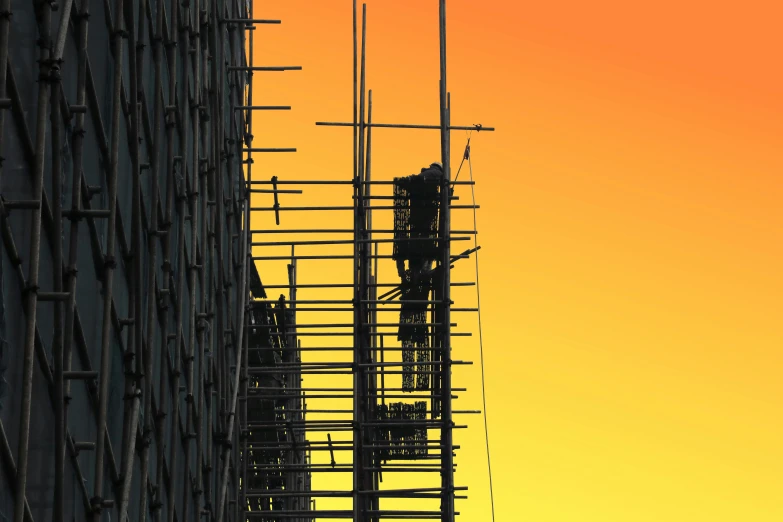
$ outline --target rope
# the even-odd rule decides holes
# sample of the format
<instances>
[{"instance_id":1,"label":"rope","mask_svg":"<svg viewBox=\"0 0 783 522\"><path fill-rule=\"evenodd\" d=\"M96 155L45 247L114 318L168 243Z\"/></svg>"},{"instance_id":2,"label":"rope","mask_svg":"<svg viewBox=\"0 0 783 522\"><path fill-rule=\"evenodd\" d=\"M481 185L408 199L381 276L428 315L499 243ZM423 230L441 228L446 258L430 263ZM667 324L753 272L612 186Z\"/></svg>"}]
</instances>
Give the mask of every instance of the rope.
<instances>
[{"instance_id":1,"label":"rope","mask_svg":"<svg viewBox=\"0 0 783 522\"><path fill-rule=\"evenodd\" d=\"M485 377L484 358L480 296L479 272L478 249L475 254L476 285L480 355L481 381L483 409L483 416L486 446L488 472L492 520L495 521L495 511L491 464L487 417L487 409L485 385ZM474 236L474 247L478 248L477 234L478 234L475 191L473 181L472 164L470 156L470 134L468 137L463 163L467 159L469 167L471 186L471 192L473 204L473 211L474 229L476 233Z\"/></svg>"},{"instance_id":2,"label":"rope","mask_svg":"<svg viewBox=\"0 0 783 522\"><path fill-rule=\"evenodd\" d=\"M471 130L468 135L466 146L463 156L456 175L454 181L455 183L458 179L458 177L461 170L465 161L466 160L470 161L470 143L471 135L473 131Z\"/></svg>"}]
</instances>

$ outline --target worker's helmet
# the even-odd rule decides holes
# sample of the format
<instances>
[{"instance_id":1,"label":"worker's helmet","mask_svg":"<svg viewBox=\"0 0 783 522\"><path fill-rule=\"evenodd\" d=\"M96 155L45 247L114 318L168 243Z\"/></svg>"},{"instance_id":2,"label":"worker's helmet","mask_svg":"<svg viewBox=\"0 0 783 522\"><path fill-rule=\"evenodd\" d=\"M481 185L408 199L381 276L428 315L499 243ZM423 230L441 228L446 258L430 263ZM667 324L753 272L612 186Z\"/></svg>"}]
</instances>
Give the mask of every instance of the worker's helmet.
<instances>
[{"instance_id":1,"label":"worker's helmet","mask_svg":"<svg viewBox=\"0 0 783 522\"><path fill-rule=\"evenodd\" d=\"M438 162L433 162L430 166L430 167L434 167L436 166L442 170L443 170L443 166L442 163Z\"/></svg>"}]
</instances>

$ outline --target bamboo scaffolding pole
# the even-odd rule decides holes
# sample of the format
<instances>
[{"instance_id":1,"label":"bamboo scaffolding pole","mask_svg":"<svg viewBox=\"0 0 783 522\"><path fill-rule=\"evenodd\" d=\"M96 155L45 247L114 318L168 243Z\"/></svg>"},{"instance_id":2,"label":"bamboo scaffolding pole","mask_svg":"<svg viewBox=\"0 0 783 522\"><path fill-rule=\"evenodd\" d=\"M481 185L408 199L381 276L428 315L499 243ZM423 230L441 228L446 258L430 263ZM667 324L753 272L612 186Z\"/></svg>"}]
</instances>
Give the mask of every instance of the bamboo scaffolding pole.
<instances>
[{"instance_id":1,"label":"bamboo scaffolding pole","mask_svg":"<svg viewBox=\"0 0 783 522\"><path fill-rule=\"evenodd\" d=\"M439 125L409 124L399 124L377 123L367 123L366 126L376 128L412 129L441 130L443 126ZM476 123L476 125L466 126L448 126L448 130L467 131L486 131L490 132L495 131L495 127L485 127ZM316 122L315 125L320 126L355 127L357 125L347 122Z\"/></svg>"},{"instance_id":2,"label":"bamboo scaffolding pole","mask_svg":"<svg viewBox=\"0 0 783 522\"><path fill-rule=\"evenodd\" d=\"M191 442L197 435L194 430L195 401L194 396L194 365L196 354L196 319L197 307L196 294L197 290L196 283L197 273L199 269L197 244L198 240L200 147L198 136L200 128L199 122L200 86L198 71L200 49L196 27L193 22L194 13L198 17L198 6L194 7L189 3L183 5L184 48L186 52L183 54L184 74L191 76L193 85L193 96L185 89L183 99L188 103L183 112L190 111L190 126L192 130L190 147L191 151L189 155L192 161L188 169L189 176L185 177L190 187L188 194L190 244L188 243L190 259L184 258L187 265L188 289L187 336L185 364L185 380L186 384L185 405L185 432L182 440L184 456L184 476L186 480L183 486L183 518L188 521L189 511L189 499L193 493L193 487L191 475ZM183 154L183 162L187 162L188 156ZM194 515L198 514L195 509Z\"/></svg>"},{"instance_id":3,"label":"bamboo scaffolding pole","mask_svg":"<svg viewBox=\"0 0 783 522\"><path fill-rule=\"evenodd\" d=\"M166 141L167 160L165 165L166 187L163 222L161 223L150 217L151 226L160 232L154 236L156 240L162 240L161 294L161 302L159 306L161 341L159 356L158 409L155 421L156 462L155 489L152 511L156 522L163 522L167 514L162 512L164 495L165 433L167 412L166 396L170 390L167 377L170 373L169 345L170 341L168 332L170 303L172 303L170 283L171 275L171 242L177 240L173 236L171 227L174 202L175 183L173 169L173 133L174 129L173 114L165 111L166 95L170 96L169 103L173 104L174 99L170 92L164 94L162 86L162 72L163 48L166 37L164 19L165 8L162 4L157 10L155 21L155 36L153 40L153 57L155 78L153 111L154 131L152 148L153 182L156 192L161 170L160 152L163 147L162 122L166 125L165 137ZM154 342L154 335L149 334L155 317L148 315L147 332L147 344ZM156 263L151 262L151 273L156 273ZM172 398L172 405L177 401L176 391ZM174 56L170 56L168 66L174 60ZM152 294L148 298L151 306Z\"/></svg>"},{"instance_id":4,"label":"bamboo scaffolding pole","mask_svg":"<svg viewBox=\"0 0 783 522\"><path fill-rule=\"evenodd\" d=\"M353 188L354 184L352 181L342 180L279 180L275 182L279 185L287 185L291 184L298 185L349 185ZM375 180L373 181L363 181L362 184L381 185L393 185L395 182L391 180ZM452 186L459 186L464 185L468 186L475 185L475 181L453 181L449 183ZM257 180L250 183L253 184L258 184L262 185L271 184L273 183L270 181Z\"/></svg>"},{"instance_id":5,"label":"bamboo scaffolding pole","mask_svg":"<svg viewBox=\"0 0 783 522\"><path fill-rule=\"evenodd\" d=\"M150 167L151 203L149 207L149 216L146 220L148 232L147 237L148 272L147 287L142 304L145 310L145 320L142 326L144 348L142 357L144 378L143 401L143 416L140 475L141 483L139 498L139 522L145 522L148 511L147 493L152 485L149 476L149 455L156 422L152 414L153 375L153 349L155 342L156 325L155 316L156 307L158 224L158 213L159 187L158 183L159 163L157 151L160 146L160 119L162 110L159 93L160 87L160 60L158 44L153 44L154 77L153 130L152 142L148 144L146 150ZM142 54L136 57L136 68L137 90L144 91L140 80L143 76L145 29L144 21L146 14L147 0L140 0L138 10L139 23L137 41ZM150 28L151 40L162 36L156 18L154 34ZM158 394L159 409L165 400L165 395ZM146 116L146 104L142 103L142 109ZM162 15L162 8L158 10L158 20Z\"/></svg>"},{"instance_id":6,"label":"bamboo scaffolding pole","mask_svg":"<svg viewBox=\"0 0 783 522\"><path fill-rule=\"evenodd\" d=\"M440 235L445 237L450 229L450 213L453 208L449 198L449 183L451 179L450 162L450 110L447 85L447 65L446 0L439 0L440 80L441 129L442 163L446 181L441 188L441 198ZM454 508L453 445L451 428L452 404L450 393L446 393L441 401L441 414L444 426L441 432L441 440L446 449L441 460L442 465L441 476L442 481L441 522L454 522L455 515ZM450 325L450 270L441 270L443 299L441 322ZM449 353L445 353L442 360L447 363L441 367L441 381L444 390L451 390L451 357ZM450 246L449 242L443 242L442 265L447 266L451 263ZM442 328L442 346L451 348L451 332L449 328Z\"/></svg>"},{"instance_id":7,"label":"bamboo scaffolding pole","mask_svg":"<svg viewBox=\"0 0 783 522\"><path fill-rule=\"evenodd\" d=\"M37 360L49 389L49 397L53 410L57 405L54 378L45 354L42 349L42 337L36 325L35 339ZM3 221L2 237L10 257L14 262L17 269L17 275L21 288L24 288L25 279L7 219ZM53 219L52 212L43 189L40 208L49 243L53 245L56 238L53 233ZM89 360L86 354L86 345L78 313L74 313L74 320L77 344L83 363L89 367ZM85 371L63 372L67 383L71 379L93 379L97 376L97 372ZM103 432L105 438L110 470L115 481L117 476L116 465L113 458L113 453L105 426ZM11 89L12 103L13 107L19 107L19 94L15 87L13 76L10 67L8 78ZM71 453L71 460L77 478L83 476L76 458L76 452L72 444L68 442ZM22 123L18 127L23 143L28 143L31 151L32 145L26 127ZM81 487L87 510L91 510L91 503L85 487ZM92 396L96 416L97 418L98 397ZM92 244L96 251L100 254L100 245ZM31 165L34 159L32 153L27 157ZM96 270L100 270L100 261L96 261ZM66 428L66 440L71 441L70 436ZM111 505L111 501L104 501L105 506ZM18 118L17 123L24 121ZM92 395L93 390L89 390Z\"/></svg>"},{"instance_id":8,"label":"bamboo scaffolding pole","mask_svg":"<svg viewBox=\"0 0 783 522\"><path fill-rule=\"evenodd\" d=\"M175 252L177 257L176 268L176 318L173 357L175 363L174 378L172 389L174 394L173 407L173 414L171 418L170 469L167 522L174 522L178 486L185 487L178 475L180 467L177 459L182 450L178 445L183 435L180 420L180 401L179 394L182 369L183 333L183 319L184 303L183 294L185 283L185 269L186 259L184 250L185 238L185 224L187 204L187 192L185 180L187 149L187 141L184 131L179 136L178 150L179 156L170 156L170 178L173 182L172 191L176 196L178 209L177 246ZM183 70L187 71L186 62L184 58L188 50L187 31L181 28L182 23L179 13L179 2L172 2L172 9L170 35L172 52L168 53L171 67L176 67L176 47L183 56ZM180 86L181 99L185 101L188 90L189 77L186 73L180 82L169 82L169 100L174 101L177 96L176 87ZM172 105L173 109L168 116L176 121L177 115L184 126L184 105L178 115L175 111L177 107ZM169 150L173 150L173 133L174 125L169 128L172 135L169 142ZM183 46L179 45L179 34L183 33ZM183 431L187 432L187 425Z\"/></svg>"},{"instance_id":9,"label":"bamboo scaffolding pole","mask_svg":"<svg viewBox=\"0 0 783 522\"><path fill-rule=\"evenodd\" d=\"M131 164L132 191L131 244L131 276L129 286L130 309L134 321L129 331L129 358L132 353L132 359L126 361L126 418L123 428L122 466L121 477L122 483L119 500L119 522L126 522L133 477L138 425L143 389L148 379L144 374L144 353L142 259L142 215L139 145L139 77L137 67L137 37L133 10L134 2L126 2L122 9L115 12L115 16L118 20L124 14L128 37L130 102L128 110L130 114L129 144ZM135 373L128 368L131 364L135 364ZM142 475L142 483L147 478Z\"/></svg>"},{"instance_id":10,"label":"bamboo scaffolding pole","mask_svg":"<svg viewBox=\"0 0 783 522\"><path fill-rule=\"evenodd\" d=\"M55 416L54 438L55 460L54 494L53 505L55 522L62 522L64 499L63 489L65 462L64 367L63 308L61 302L55 300L54 305L52 350L55 394L54 412ZM60 151L62 138L61 134L60 97L60 78L59 66L55 65L52 69L51 114L52 158L52 175L51 179L53 204L52 211L54 234L56 238L52 248L53 276L53 292L58 293L63 292L63 272L61 268L63 263L62 244L63 227L62 222L62 161ZM58 42L55 52L55 61L58 56L57 51L62 33L67 30L67 25L62 24L58 36ZM70 0L66 7L66 11L70 10Z\"/></svg>"},{"instance_id":11,"label":"bamboo scaffolding pole","mask_svg":"<svg viewBox=\"0 0 783 522\"><path fill-rule=\"evenodd\" d=\"M14 513L14 522L23 522L28 470L28 457L32 396L33 362L35 343L40 254L43 182L45 161L44 153L50 90L50 46L51 4L44 3L39 8L40 17L39 64L41 81L39 82L36 127L35 158L32 183L34 197L38 202L38 209L34 211L31 229L29 273L26 284L25 307L27 311L23 357L21 404L17 457L18 456Z\"/></svg>"},{"instance_id":12,"label":"bamboo scaffolding pole","mask_svg":"<svg viewBox=\"0 0 783 522\"><path fill-rule=\"evenodd\" d=\"M80 220L73 218L70 222L68 254L68 261L66 266L64 287L69 296L65 306L64 338L63 355L63 371L70 370L72 362L72 352L71 347L74 336L74 327L76 311L77 268ZM85 125L85 112L76 112L74 120L74 129L72 135L72 157L71 210L74 215L78 215L82 206L82 177ZM83 2L82 9L78 16L77 46L77 69L76 104L80 106L86 106L87 45L88 39L89 2ZM67 403L63 402L63 427L67 426ZM70 396L70 385L67 381L64 385L63 396ZM58 435L58 444L65 444L60 440Z\"/></svg>"},{"instance_id":13,"label":"bamboo scaffolding pole","mask_svg":"<svg viewBox=\"0 0 783 522\"><path fill-rule=\"evenodd\" d=\"M115 65L114 70L111 126L110 167L108 175L109 211L104 271L103 275L104 295L101 348L100 384L98 430L101 431L106 424L109 392L111 320L111 308L114 270L117 265L114 258L115 252L116 237L114 232L117 212L117 182L119 162L119 133L122 81L122 24L123 0L115 0L115 13L112 42ZM93 503L93 522L100 522L103 503L104 437L99 436L96 445L96 453Z\"/></svg>"},{"instance_id":14,"label":"bamboo scaffolding pole","mask_svg":"<svg viewBox=\"0 0 783 522\"><path fill-rule=\"evenodd\" d=\"M7 97L7 79L10 25L12 13L11 0L0 0L0 105L0 140L0 155L4 150L4 140L5 116L7 107L10 106L10 101ZM0 187L3 179L2 174L2 162L0 162Z\"/></svg>"},{"instance_id":15,"label":"bamboo scaffolding pole","mask_svg":"<svg viewBox=\"0 0 783 522\"><path fill-rule=\"evenodd\" d=\"M248 297L247 286L247 273L251 255L250 236L250 195L246 192L250 187L249 183L252 179L252 164L247 165L247 177L248 183L243 188L242 201L244 205L244 219L241 243L241 274L237 299L235 331L237 335L235 372L231 394L229 415L226 428L226 441L232 441L236 414L237 401L239 390L242 364L243 340L246 344L247 339L243 336ZM216 515L217 522L222 522L225 516L226 504L226 494L228 483L231 445L225 444L223 451L222 469L219 480L219 486L217 503L218 507ZM253 62L253 33L250 33L249 50L249 62L252 69ZM252 75L248 92L247 105L253 105L252 98ZM252 111L248 117L248 134L252 137ZM251 2L249 14L251 20L253 15L253 5Z\"/></svg>"}]
</instances>

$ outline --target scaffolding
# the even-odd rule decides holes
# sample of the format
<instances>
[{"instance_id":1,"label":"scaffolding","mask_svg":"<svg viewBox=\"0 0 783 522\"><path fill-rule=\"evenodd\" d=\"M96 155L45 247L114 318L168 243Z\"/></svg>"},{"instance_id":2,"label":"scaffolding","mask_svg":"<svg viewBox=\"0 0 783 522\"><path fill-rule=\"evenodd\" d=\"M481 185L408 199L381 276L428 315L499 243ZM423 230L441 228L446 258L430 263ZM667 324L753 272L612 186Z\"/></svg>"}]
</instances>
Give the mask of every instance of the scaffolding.
<instances>
[{"instance_id":1,"label":"scaffolding","mask_svg":"<svg viewBox=\"0 0 783 522\"><path fill-rule=\"evenodd\" d=\"M290 268L310 262L323 277L314 283L299 284L293 276L286 285L268 285L265 289L289 290L289 299L276 304L299 315L294 328L286 331L287 343L265 347L283 361L287 352L290 363L249 365L249 375L264 375L293 367L299 373L282 384L248 385L246 393L258 401L270 392L283 399L293 397L303 402L287 412L261 419L246 417L241 432L267 460L247 459L244 474L263 471L274 477L306 473L313 489L290 488L278 480L278 487L248 485L246 521L348 519L360 522L401 519L454 521L456 514L454 502L466 488L455 484L453 429L464 428L453 421L459 415L479 412L453 409L452 366L470 363L452 359L452 339L470 333L453 331L451 287L473 283L451 282L450 273L456 262L473 254L477 247L454 254L451 243L473 239L476 230L452 230L450 213L479 208L474 204L456 205L455 188L473 183L450 179L450 133L454 130L495 130L480 126L452 126L446 79L446 1L439 1L440 63L440 125L373 123L372 118L372 91L366 87L367 7L362 5L360 28L356 0L353 4L354 82L354 122L319 122L315 125L353 128L353 176L338 173L335 178L250 180L251 187L263 187L277 194L281 187L303 188L317 201L334 201L329 191L340 190L353 204L282 205L276 196L272 206L251 206L249 211L259 217L273 213L279 227L282 215L303 214L314 224L329 216L353 216L353 228L251 228L252 261L264 266L287 260ZM386 180L372 179L372 129L417 129L441 131L440 161L412 175ZM373 226L373 216L392 214L393 229ZM329 260L342 268L324 274L316 266ZM384 476L391 485L399 475L405 476L405 487L384 486ZM266 249L291 247L291 255L272 255ZM275 307L273 300L257 299L253 307ZM305 298L321 289L331 292L329 298ZM311 311L329 319L313 322L304 319ZM285 428L288 436L261 436ZM280 450L307 452L280 458ZM396 274L395 278L383 282L381 274ZM284 504L282 500L300 500L300 504ZM353 252L336 253L340 245ZM348 474L350 481L333 477Z\"/></svg>"},{"instance_id":2,"label":"scaffolding","mask_svg":"<svg viewBox=\"0 0 783 522\"><path fill-rule=\"evenodd\" d=\"M255 111L291 108L252 105L252 74L300 68L256 65L253 61L253 32L264 24L280 24L279 20L254 19L252 4L235 0L118 0L102 2L83 0L16 2L1 0L0 7L0 227L3 242L0 257L0 405L0 511L17 522L83 520L234 520L240 520L240 437L234 428L249 289L257 293L260 278L248 262L248 195L244 181L251 176L252 116Z\"/></svg>"},{"instance_id":3,"label":"scaffolding","mask_svg":"<svg viewBox=\"0 0 783 522\"><path fill-rule=\"evenodd\" d=\"M255 18L253 3L236 0L36 1L25 3L0 0L0 461L0 516L13 511L13 522L86 520L105 521L275 521L431 519L453 522L459 487L454 483L454 417L475 412L453 409L452 366L470 363L452 360L452 340L470 333L453 331L452 313L474 310L453 308L452 289L451 269L478 249L452 250L452 242L471 240L477 231L451 229L451 213L479 207L456 204L455 189L473 182L451 180L450 133L454 130L495 130L479 126L452 126L446 78L446 1L439 0L440 66L440 125L373 123L371 90L366 89L366 5L362 7L359 38L356 0L353 4L353 122L317 122L317 126L353 128L353 173L320 180L260 179L253 160L263 154L296 152L295 148L261 147L253 140L253 114L290 109L253 100L253 75L302 69L298 66L256 65L253 54L255 31L281 21ZM372 129L439 130L441 142L440 163L390 180L372 179ZM352 228L279 228L282 216L294 211L316 218L334 212L352 217ZM314 284L299 284L300 264L329 259L343 261L346 270ZM283 206L281 195L302 195L304 187L324 193L322 206ZM261 279L279 272L259 269L268 261L285 262L286 285L265 285ZM342 298L309 299L305 294L322 288L349 293ZM274 213L276 229L253 229L254 216ZM322 312L345 320L304 321L305 312ZM379 212L393 216L391 230L372 225ZM406 487L384 487L383 480L403 475ZM351 204L330 204L336 187ZM292 248L289 255L270 254L280 246ZM334 245L346 245L351 253L334 254ZM256 194L272 206L252 206Z\"/></svg>"}]
</instances>

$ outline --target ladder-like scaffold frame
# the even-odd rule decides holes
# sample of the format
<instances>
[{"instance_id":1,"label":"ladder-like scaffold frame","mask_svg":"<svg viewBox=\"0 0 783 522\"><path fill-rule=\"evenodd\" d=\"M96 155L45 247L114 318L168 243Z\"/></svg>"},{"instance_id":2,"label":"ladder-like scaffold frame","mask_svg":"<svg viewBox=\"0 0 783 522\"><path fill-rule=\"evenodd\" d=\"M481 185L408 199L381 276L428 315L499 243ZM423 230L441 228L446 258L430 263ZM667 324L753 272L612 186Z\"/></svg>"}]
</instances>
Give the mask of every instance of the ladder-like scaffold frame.
<instances>
[{"instance_id":1,"label":"ladder-like scaffold frame","mask_svg":"<svg viewBox=\"0 0 783 522\"><path fill-rule=\"evenodd\" d=\"M274 213L278 227L282 216L291 212L353 214L353 228L251 228L251 237L273 235L273 240L251 240L250 248L291 247L291 255L251 254L252 262L289 262L289 284L265 285L264 290L289 290L288 299L279 299L276 306L297 315L292 327L275 334L289 338L286 344L250 347L255 351L294 355L288 361L245 368L246 375L258 378L293 371L295 376L283 386L250 386L245 388L245 408L256 394L271 400L299 400L300 408L278 407L279 417L272 421L254 422L245 415L241 429L245 440L266 430L288 430L288 439L253 443L254 451L306 451L308 456L302 464L282 458L272 464L256 465L247 459L243 473L309 474L314 485L328 483L322 476L351 474L351 486L308 490L266 487L242 491L254 504L244 502L246 520L298 520L350 519L361 522L391 519L432 519L454 522L456 492L468 489L454 485L454 428L454 415L479 412L453 410L453 393L463 390L451 386L452 366L467 362L451 360L452 338L470 335L463 332L452 332L451 311L476 312L474 308L452 308L451 287L475 284L451 282L450 269L457 260L468 258L476 248L452 255L450 242L470 239L476 230L457 231L451 229L450 212L479 208L474 205L452 205L454 187L474 184L450 180L451 130L495 130L480 126L450 126L450 99L446 79L446 1L439 0L440 66L440 125L372 123L372 91L366 90L366 4L361 13L361 59L358 52L357 3L353 1L354 84L354 122L316 122L320 126L353 127L354 141L353 179L249 180L252 191L275 193L274 206L250 206L251 213ZM437 261L433 273L432 296L423 301L405 300L401 283L379 282L378 262L395 256L379 253L379 246L413 240L377 237L395 234L395 230L373 228L373 212L397 211L398 204L383 204L393 196L373 193L372 188L391 189L396 181L373 180L371 174L372 128L440 130L441 158L444 174L438 188ZM426 327L433 342L426 350L433 356L424 362L400 362L388 360L406 349L391 344L402 322L379 321L379 313L396 312L413 302L427 306ZM277 194L302 192L298 190L284 190L278 187L351 188L353 205L282 206ZM310 284L297 284L297 262L328 260L351 262L352 271L345 282L329 278ZM396 420L381 413L393 407L385 401L408 399L430 401L420 420ZM418 478L440 473L440 485L382 489L383 474L406 473L414 484ZM424 390L414 390L385 382L412 371L432 377ZM402 429L426 433L426 439L394 444L380 434ZM304 322L305 312L351 314L352 321ZM380 505L391 499L419 502L422 498L438 503L437 508L415 509L395 503L391 508ZM316 509L317 499L351 499L352 509ZM303 291L351 291L345 298L303 299ZM308 500L309 507L286 505L285 510L275 508L274 499ZM330 404L340 400L351 401L352 408L311 407L322 402ZM276 300L256 299L250 306L271 309ZM333 250L341 245L352 246L353 253L338 254ZM325 377L331 380L327 387L307 384ZM287 239L291 237L327 235L328 239ZM332 440L332 434L350 434L350 440ZM301 249L322 249L320 254L301 254ZM413 457L388 457L394 448L401 453ZM332 360L307 360L319 354ZM267 152L281 152L285 149L258 149ZM330 462L316 457L328 453ZM334 338L352 341L334 344Z\"/></svg>"}]
</instances>

